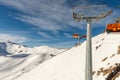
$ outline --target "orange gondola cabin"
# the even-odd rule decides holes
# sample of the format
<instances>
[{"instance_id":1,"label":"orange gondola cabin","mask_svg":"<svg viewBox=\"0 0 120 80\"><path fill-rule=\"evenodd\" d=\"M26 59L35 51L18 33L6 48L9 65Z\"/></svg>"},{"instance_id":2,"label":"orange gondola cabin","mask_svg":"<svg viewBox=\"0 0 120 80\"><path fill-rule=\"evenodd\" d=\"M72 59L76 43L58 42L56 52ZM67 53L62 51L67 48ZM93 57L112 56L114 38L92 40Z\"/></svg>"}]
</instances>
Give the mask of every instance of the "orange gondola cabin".
<instances>
[{"instance_id":1,"label":"orange gondola cabin","mask_svg":"<svg viewBox=\"0 0 120 80\"><path fill-rule=\"evenodd\" d=\"M80 38L79 35L80 34L73 34L73 36L72 34L73 38Z\"/></svg>"},{"instance_id":2,"label":"orange gondola cabin","mask_svg":"<svg viewBox=\"0 0 120 80\"><path fill-rule=\"evenodd\" d=\"M79 36L81 35L78 34L74 34L72 35L74 39L75 38L77 39L80 38L78 39L86 38L86 35Z\"/></svg>"},{"instance_id":3,"label":"orange gondola cabin","mask_svg":"<svg viewBox=\"0 0 120 80\"><path fill-rule=\"evenodd\" d=\"M120 32L120 18L116 19L114 23L107 24L106 31L109 32Z\"/></svg>"}]
</instances>

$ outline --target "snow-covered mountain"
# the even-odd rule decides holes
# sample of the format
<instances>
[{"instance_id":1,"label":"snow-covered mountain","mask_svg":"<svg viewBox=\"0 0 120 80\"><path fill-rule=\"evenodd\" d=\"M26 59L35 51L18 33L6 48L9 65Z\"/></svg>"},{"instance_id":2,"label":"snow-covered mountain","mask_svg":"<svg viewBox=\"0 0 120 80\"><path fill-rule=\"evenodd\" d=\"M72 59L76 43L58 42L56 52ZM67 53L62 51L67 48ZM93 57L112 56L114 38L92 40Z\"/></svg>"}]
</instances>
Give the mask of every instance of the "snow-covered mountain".
<instances>
[{"instance_id":1,"label":"snow-covered mountain","mask_svg":"<svg viewBox=\"0 0 120 80\"><path fill-rule=\"evenodd\" d=\"M85 80L85 64L86 46L86 40L81 46L70 48L72 49L63 52L55 57L52 58L40 64L38 64L40 59L47 59L42 57L45 57L43 56L41 57L37 54L29 56L25 58L14 58L2 56L0 62L0 80ZM120 40L120 33L112 33L106 34L108 33L102 33L102 34L95 36L92 40L92 44L93 70L93 80L112 80L110 79L116 80L120 80Z\"/></svg>"},{"instance_id":2,"label":"snow-covered mountain","mask_svg":"<svg viewBox=\"0 0 120 80\"><path fill-rule=\"evenodd\" d=\"M26 73L31 70L35 68L36 66L49 59L67 50L68 49L60 49L52 48L47 46L43 46L30 48L27 47L22 45L10 42L3 42L1 43L0 44L0 55L1 53L0 60L0 80L13 80L18 76L24 74L22 73Z\"/></svg>"},{"instance_id":3,"label":"snow-covered mountain","mask_svg":"<svg viewBox=\"0 0 120 80\"><path fill-rule=\"evenodd\" d=\"M14 43L9 41L7 42L1 42L0 45L0 52L1 56L2 54L6 55L10 55L13 54L11 55L20 54L30 54L43 53L51 54L52 53L53 55L57 55L60 51L61 53L61 50L66 50L64 49L59 49L53 48L46 46L42 46L30 48L24 45L23 45L16 43Z\"/></svg>"}]
</instances>

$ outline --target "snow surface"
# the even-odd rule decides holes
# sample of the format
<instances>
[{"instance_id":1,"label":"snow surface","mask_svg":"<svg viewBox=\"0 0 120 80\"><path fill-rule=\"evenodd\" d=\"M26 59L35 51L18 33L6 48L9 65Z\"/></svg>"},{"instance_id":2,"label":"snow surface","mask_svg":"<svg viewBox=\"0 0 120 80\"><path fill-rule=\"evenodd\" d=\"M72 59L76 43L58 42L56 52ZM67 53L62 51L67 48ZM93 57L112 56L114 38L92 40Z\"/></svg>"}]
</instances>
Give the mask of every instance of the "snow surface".
<instances>
[{"instance_id":1,"label":"snow surface","mask_svg":"<svg viewBox=\"0 0 120 80\"><path fill-rule=\"evenodd\" d=\"M19 76L23 75L23 74L28 72L36 67L36 66L49 59L67 50L68 49L59 49L51 48L47 46L43 46L31 48L28 48L22 45L10 42L2 42L4 43L0 43L0 55L1 53L0 60L0 80L13 80L17 78Z\"/></svg>"},{"instance_id":2,"label":"snow surface","mask_svg":"<svg viewBox=\"0 0 120 80\"><path fill-rule=\"evenodd\" d=\"M70 48L72 49L63 52L55 57L52 58L42 63L38 61L44 61L44 59L48 59L49 56L42 55L44 56L41 57L38 53L33 55L28 56L24 58L20 58L8 56L9 57L3 56L1 56L0 59L0 80L85 80L85 64L86 46L86 42L83 42L81 46ZM118 54L118 46L120 46L120 33L112 33L106 34L108 33L103 33L94 37L93 36L92 43L93 69L94 74L93 75L93 80L105 80L110 73L111 72L104 73L107 68L109 70L110 67L112 67L116 66L116 63L120 63L120 54ZM117 77L116 80L120 80L120 77ZM31 50L27 50L30 52L35 51ZM36 47L35 49L37 49ZM43 49L44 51L44 48ZM52 51L51 52L52 54Z\"/></svg>"}]
</instances>

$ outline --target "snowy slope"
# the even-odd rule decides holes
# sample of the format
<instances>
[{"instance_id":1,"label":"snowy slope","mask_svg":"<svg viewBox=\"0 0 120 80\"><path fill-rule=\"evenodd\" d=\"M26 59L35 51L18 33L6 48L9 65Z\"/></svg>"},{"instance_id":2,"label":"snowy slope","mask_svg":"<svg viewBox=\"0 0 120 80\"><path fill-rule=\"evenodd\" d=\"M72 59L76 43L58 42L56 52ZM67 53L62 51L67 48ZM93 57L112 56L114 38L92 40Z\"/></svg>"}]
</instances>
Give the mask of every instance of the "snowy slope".
<instances>
[{"instance_id":1,"label":"snowy slope","mask_svg":"<svg viewBox=\"0 0 120 80\"><path fill-rule=\"evenodd\" d=\"M17 44L15 43L8 42L4 43L0 43L0 50L1 48L0 54L1 52L0 61L0 80L13 80L17 78L17 77L22 75L28 72L33 69L40 64L45 61L63 52L67 50L68 49L59 49L51 48L47 46L43 46L31 48L28 48L22 45ZM2 55L3 54L5 55Z\"/></svg>"},{"instance_id":2,"label":"snowy slope","mask_svg":"<svg viewBox=\"0 0 120 80\"><path fill-rule=\"evenodd\" d=\"M39 65L26 74L19 76L15 79L13 80L84 80L85 66L85 62L86 46L86 42L84 42L81 46L77 47L73 47L73 48L45 62ZM120 33L114 33L106 34L108 33L103 33L93 38L93 44L92 42L93 52L93 79L96 80L105 80L110 73L113 72L113 71L117 64L115 63L120 63L120 55L118 53L118 47L120 44ZM120 77L115 77L116 80L120 80Z\"/></svg>"}]
</instances>

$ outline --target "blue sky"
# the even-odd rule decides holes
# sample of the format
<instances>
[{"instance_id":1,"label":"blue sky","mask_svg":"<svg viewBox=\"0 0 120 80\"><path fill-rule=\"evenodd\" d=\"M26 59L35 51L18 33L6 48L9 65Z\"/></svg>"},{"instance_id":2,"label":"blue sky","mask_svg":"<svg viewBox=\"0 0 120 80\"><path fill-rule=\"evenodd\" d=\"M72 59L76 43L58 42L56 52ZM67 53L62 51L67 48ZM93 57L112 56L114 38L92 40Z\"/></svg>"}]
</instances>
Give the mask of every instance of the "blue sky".
<instances>
[{"instance_id":1,"label":"blue sky","mask_svg":"<svg viewBox=\"0 0 120 80\"><path fill-rule=\"evenodd\" d=\"M27 45L31 47L36 46L40 46L44 45L53 47L62 48L68 47L72 47L76 41L76 40L72 38L72 35L73 33L86 34L86 24L84 21L83 23L74 21L72 15L72 9L74 6L85 5L105 4L109 6L106 7L114 10L113 14L110 15L104 19L92 24L92 35L94 36L99 34L103 32L105 28L105 26L108 22L110 20L118 17L119 15L120 17L120 8L117 7L120 6L120 0L0 0L0 42L7 41L9 40L10 41L21 43ZM83 40L81 42L85 40L83 38Z\"/></svg>"}]
</instances>

